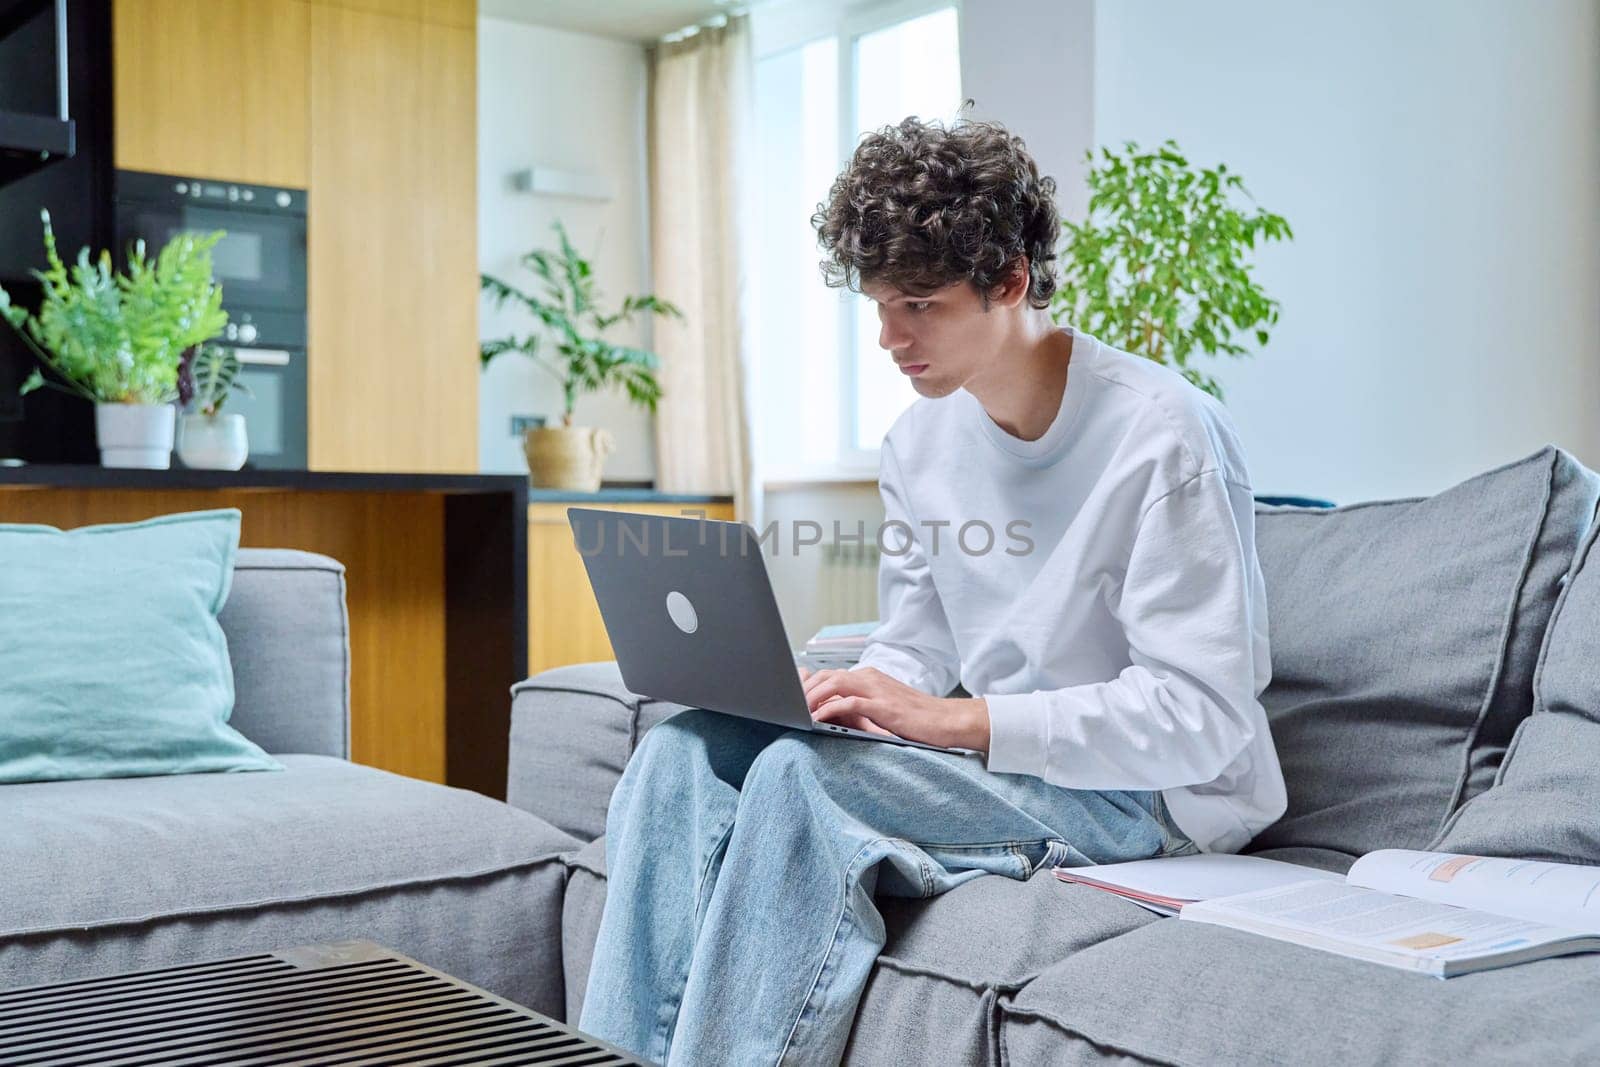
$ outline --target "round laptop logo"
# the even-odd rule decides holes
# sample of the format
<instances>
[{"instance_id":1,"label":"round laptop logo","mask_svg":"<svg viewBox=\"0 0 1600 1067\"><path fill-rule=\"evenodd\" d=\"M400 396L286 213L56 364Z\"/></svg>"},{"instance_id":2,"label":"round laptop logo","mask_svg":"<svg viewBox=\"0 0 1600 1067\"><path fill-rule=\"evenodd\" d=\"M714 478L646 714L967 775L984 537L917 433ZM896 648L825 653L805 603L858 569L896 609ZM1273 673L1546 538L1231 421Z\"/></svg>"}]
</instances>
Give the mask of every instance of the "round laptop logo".
<instances>
[{"instance_id":1,"label":"round laptop logo","mask_svg":"<svg viewBox=\"0 0 1600 1067\"><path fill-rule=\"evenodd\" d=\"M698 628L698 618L696 610L688 598L678 591L671 591L666 598L666 607L671 620L681 631L687 634L695 633Z\"/></svg>"}]
</instances>

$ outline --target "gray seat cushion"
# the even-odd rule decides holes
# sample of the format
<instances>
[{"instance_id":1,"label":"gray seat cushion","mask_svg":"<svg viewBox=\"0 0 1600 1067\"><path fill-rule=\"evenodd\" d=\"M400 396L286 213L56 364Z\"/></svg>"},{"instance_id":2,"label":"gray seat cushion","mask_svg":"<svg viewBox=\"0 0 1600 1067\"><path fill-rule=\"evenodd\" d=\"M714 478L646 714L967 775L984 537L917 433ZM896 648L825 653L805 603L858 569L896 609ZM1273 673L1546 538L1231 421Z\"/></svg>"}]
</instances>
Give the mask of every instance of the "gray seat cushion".
<instances>
[{"instance_id":1,"label":"gray seat cushion","mask_svg":"<svg viewBox=\"0 0 1600 1067\"><path fill-rule=\"evenodd\" d=\"M1459 810L1439 846L1448 851L1541 858L1574 863L1600 864L1600 548L1596 547L1600 526L1596 526L1587 540L1550 625L1534 680L1535 710L1517 731L1495 786Z\"/></svg>"},{"instance_id":2,"label":"gray seat cushion","mask_svg":"<svg viewBox=\"0 0 1600 1067\"><path fill-rule=\"evenodd\" d=\"M605 839L602 835L566 859L569 869L563 909L561 929L567 1020L576 1022L579 1018L606 897L606 871Z\"/></svg>"},{"instance_id":3,"label":"gray seat cushion","mask_svg":"<svg viewBox=\"0 0 1600 1067\"><path fill-rule=\"evenodd\" d=\"M1105 943L1156 920L1156 916L1138 906L1093 889L1066 885L1045 870L1023 883L994 875L978 879L930 900L880 899L889 939L868 980L845 1056L856 1064L923 1063L1000 1064L996 1023L998 1005L1049 967L1095 945Z\"/></svg>"},{"instance_id":4,"label":"gray seat cushion","mask_svg":"<svg viewBox=\"0 0 1600 1067\"><path fill-rule=\"evenodd\" d=\"M561 1012L562 994L558 929L565 870L557 857L579 843L537 819L478 794L439 786L320 756L289 755L284 772L78 781L0 786L0 854L6 857L6 877L0 881L0 987L37 984L343 939L368 938L538 1010Z\"/></svg>"},{"instance_id":5,"label":"gray seat cushion","mask_svg":"<svg viewBox=\"0 0 1600 1067\"><path fill-rule=\"evenodd\" d=\"M1009 1064L1101 1062L1110 1057L1141 1063L1183 1064L1592 1063L1600 1038L1600 955L1567 957L1443 981L1220 928L1167 918L1075 955L1054 966L1001 1007L1000 1039Z\"/></svg>"},{"instance_id":6,"label":"gray seat cushion","mask_svg":"<svg viewBox=\"0 0 1600 1067\"><path fill-rule=\"evenodd\" d=\"M1054 964L1079 951L1155 921L1154 914L1102 892L1063 884L1047 871L1024 883L996 876L980 878L933 899L878 898L888 937L862 998L844 1060L851 1063L998 1063L994 1023L998 1003ZM567 859L571 869L563 918L563 954L566 970L568 1020L578 1019L606 895L603 837Z\"/></svg>"},{"instance_id":7,"label":"gray seat cushion","mask_svg":"<svg viewBox=\"0 0 1600 1067\"><path fill-rule=\"evenodd\" d=\"M1529 457L1485 473L1431 497L1324 508L1258 507L1257 543L1267 589L1273 677L1263 697L1286 780L1290 802L1285 817L1257 837L1252 847L1310 846L1357 855L1383 847L1428 848L1457 804L1488 787L1515 729L1531 710L1532 674L1538 647L1565 575L1600 496L1600 477L1557 448L1548 447Z\"/></svg>"},{"instance_id":8,"label":"gray seat cushion","mask_svg":"<svg viewBox=\"0 0 1600 1067\"><path fill-rule=\"evenodd\" d=\"M685 706L634 695L623 685L616 662L608 661L553 668L517 684L514 689L507 800L512 804L587 842L605 833L605 817L610 796L640 738L650 728Z\"/></svg>"}]
</instances>

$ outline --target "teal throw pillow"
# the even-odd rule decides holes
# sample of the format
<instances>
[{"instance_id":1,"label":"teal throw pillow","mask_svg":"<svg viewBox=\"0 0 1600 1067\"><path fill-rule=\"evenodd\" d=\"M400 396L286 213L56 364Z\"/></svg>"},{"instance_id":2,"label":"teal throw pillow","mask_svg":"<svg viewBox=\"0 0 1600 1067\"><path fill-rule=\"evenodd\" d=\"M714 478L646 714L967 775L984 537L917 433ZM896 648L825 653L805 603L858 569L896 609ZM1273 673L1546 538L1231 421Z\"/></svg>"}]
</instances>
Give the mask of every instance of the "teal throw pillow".
<instances>
[{"instance_id":1,"label":"teal throw pillow","mask_svg":"<svg viewBox=\"0 0 1600 1067\"><path fill-rule=\"evenodd\" d=\"M281 769L280 764L227 724L234 705L234 681L226 640L218 619L231 587L242 516L236 508L167 515L136 523L84 527L65 531L42 525L0 524L0 783Z\"/></svg>"}]
</instances>

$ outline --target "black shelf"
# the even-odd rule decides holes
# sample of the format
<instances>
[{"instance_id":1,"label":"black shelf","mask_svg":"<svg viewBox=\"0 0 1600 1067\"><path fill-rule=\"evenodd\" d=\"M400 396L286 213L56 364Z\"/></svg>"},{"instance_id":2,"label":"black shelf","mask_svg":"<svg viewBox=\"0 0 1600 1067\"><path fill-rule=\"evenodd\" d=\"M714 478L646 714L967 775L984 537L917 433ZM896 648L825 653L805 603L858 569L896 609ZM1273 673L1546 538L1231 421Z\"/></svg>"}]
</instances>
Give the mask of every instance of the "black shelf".
<instances>
[{"instance_id":1,"label":"black shelf","mask_svg":"<svg viewBox=\"0 0 1600 1067\"><path fill-rule=\"evenodd\" d=\"M0 57L0 69L23 67L22 72L10 71L11 76L22 81L0 85L5 91L0 102L0 188L16 181L55 161L71 158L76 152L76 126L68 114L68 16L65 0L0 0L0 44L4 44L4 55ZM28 84L49 85L50 105L36 107L29 101ZM41 37L47 33L55 62L41 71L32 58L45 55Z\"/></svg>"},{"instance_id":2,"label":"black shelf","mask_svg":"<svg viewBox=\"0 0 1600 1067\"><path fill-rule=\"evenodd\" d=\"M54 7L54 0L0 0L0 38L7 37L42 12Z\"/></svg>"},{"instance_id":3,"label":"black shelf","mask_svg":"<svg viewBox=\"0 0 1600 1067\"><path fill-rule=\"evenodd\" d=\"M76 131L74 122L41 115L0 111L0 186L6 185L58 160L72 157L76 151Z\"/></svg>"}]
</instances>

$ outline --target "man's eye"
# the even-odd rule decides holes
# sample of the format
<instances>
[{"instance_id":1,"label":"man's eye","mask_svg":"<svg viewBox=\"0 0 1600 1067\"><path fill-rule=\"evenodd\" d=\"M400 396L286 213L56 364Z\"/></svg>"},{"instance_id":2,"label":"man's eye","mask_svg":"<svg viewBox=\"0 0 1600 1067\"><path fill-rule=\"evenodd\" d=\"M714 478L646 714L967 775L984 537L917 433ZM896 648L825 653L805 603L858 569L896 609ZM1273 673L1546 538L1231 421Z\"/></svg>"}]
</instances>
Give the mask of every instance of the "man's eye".
<instances>
[{"instance_id":1,"label":"man's eye","mask_svg":"<svg viewBox=\"0 0 1600 1067\"><path fill-rule=\"evenodd\" d=\"M921 313L926 311L931 306L931 302L925 301L908 302L906 306L914 313Z\"/></svg>"}]
</instances>

